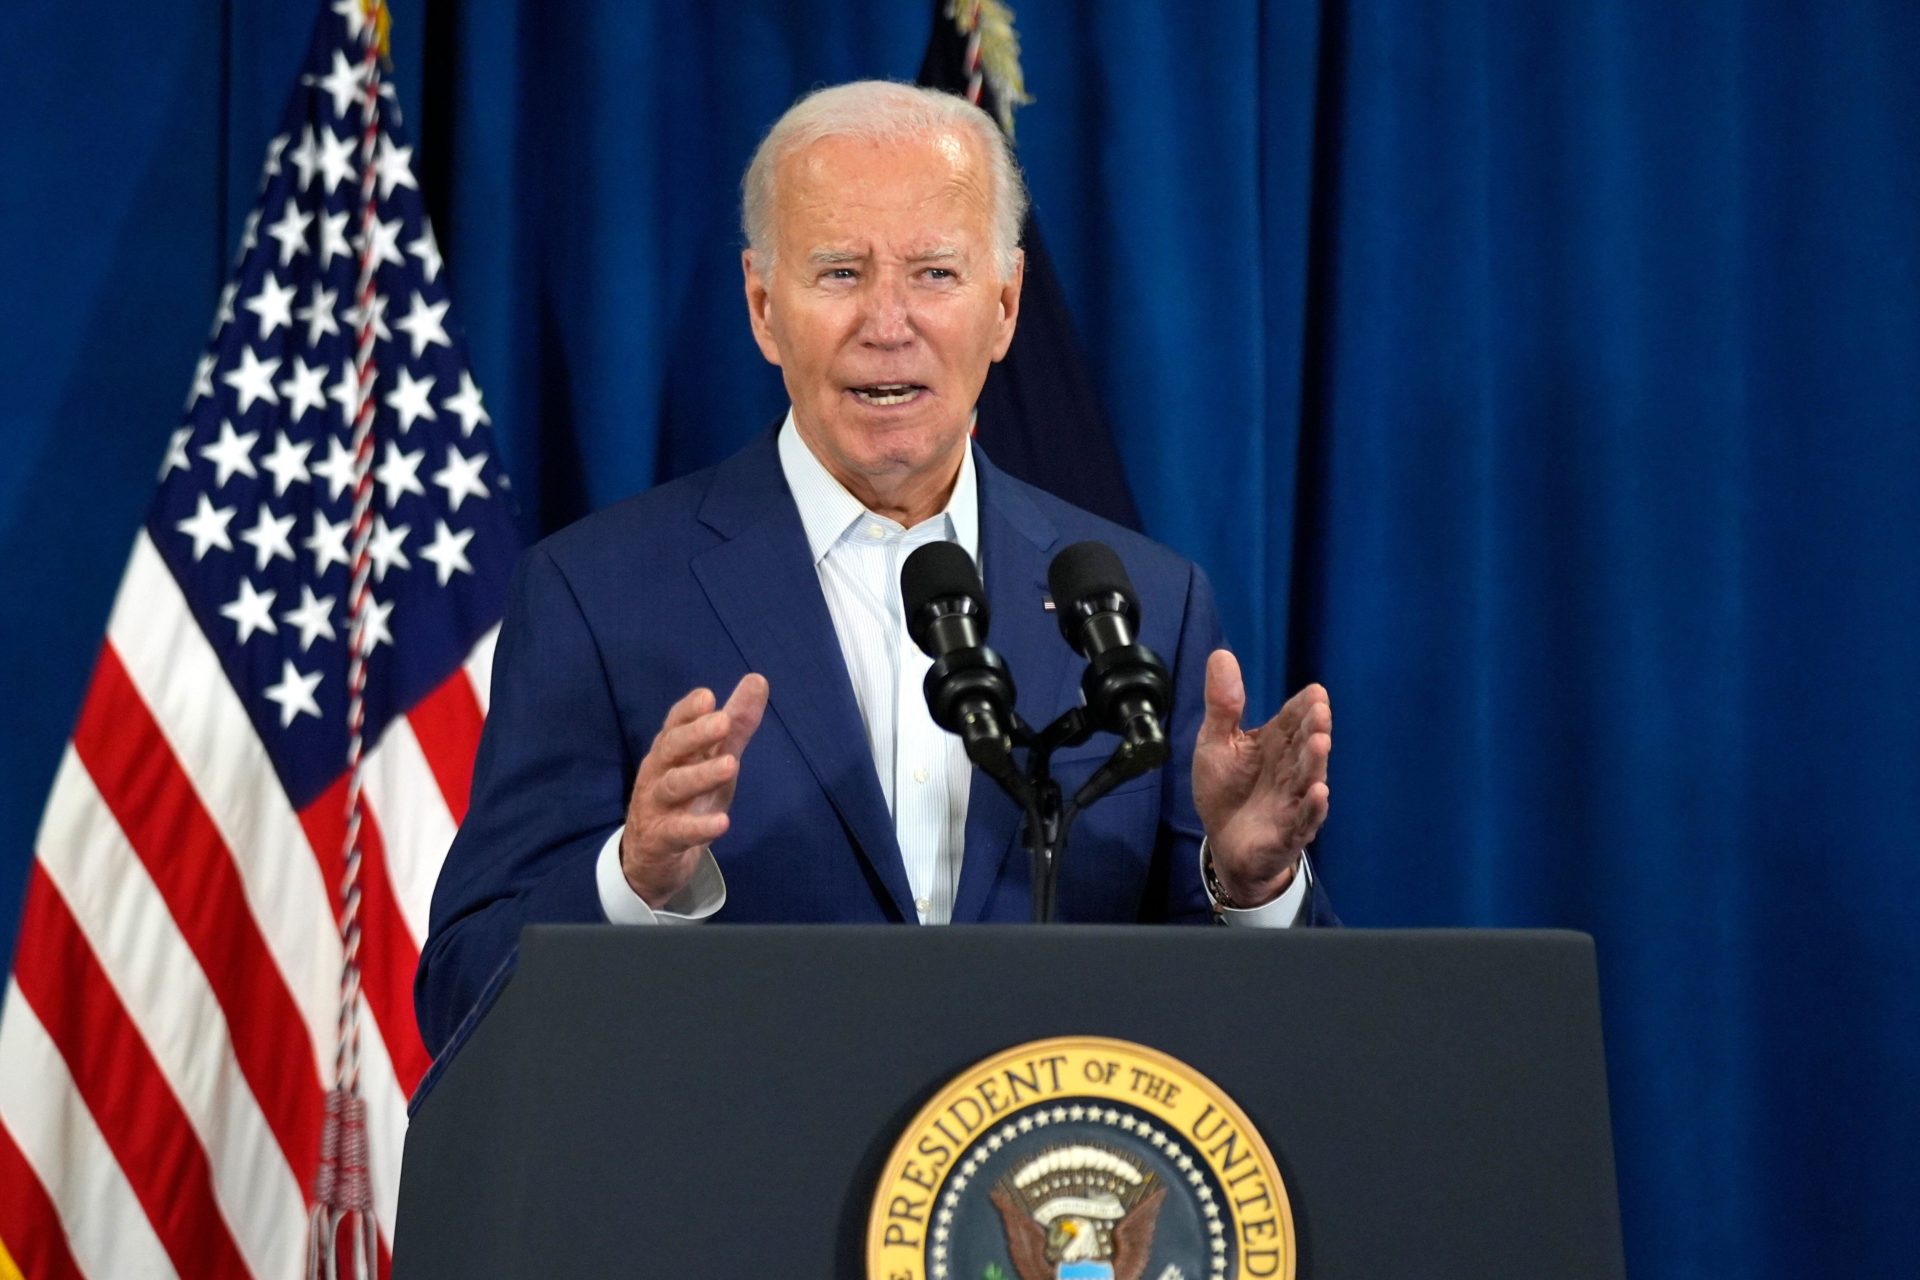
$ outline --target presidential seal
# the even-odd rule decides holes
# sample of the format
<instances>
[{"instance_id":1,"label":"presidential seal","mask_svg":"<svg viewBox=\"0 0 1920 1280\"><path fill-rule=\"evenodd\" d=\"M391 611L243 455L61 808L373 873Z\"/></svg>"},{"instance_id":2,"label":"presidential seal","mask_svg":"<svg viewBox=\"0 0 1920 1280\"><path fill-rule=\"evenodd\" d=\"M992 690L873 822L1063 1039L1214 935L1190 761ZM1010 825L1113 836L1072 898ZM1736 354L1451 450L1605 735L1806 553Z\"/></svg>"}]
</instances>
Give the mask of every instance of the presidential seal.
<instances>
[{"instance_id":1,"label":"presidential seal","mask_svg":"<svg viewBox=\"0 0 1920 1280\"><path fill-rule=\"evenodd\" d=\"M1244 1112L1210 1080L1166 1054L1122 1040L1067 1036L1034 1042L993 1055L953 1080L917 1114L890 1154L874 1200L866 1242L869 1280L1237 1280L1295 1276L1296 1249L1290 1206L1272 1156Z\"/></svg>"}]
</instances>

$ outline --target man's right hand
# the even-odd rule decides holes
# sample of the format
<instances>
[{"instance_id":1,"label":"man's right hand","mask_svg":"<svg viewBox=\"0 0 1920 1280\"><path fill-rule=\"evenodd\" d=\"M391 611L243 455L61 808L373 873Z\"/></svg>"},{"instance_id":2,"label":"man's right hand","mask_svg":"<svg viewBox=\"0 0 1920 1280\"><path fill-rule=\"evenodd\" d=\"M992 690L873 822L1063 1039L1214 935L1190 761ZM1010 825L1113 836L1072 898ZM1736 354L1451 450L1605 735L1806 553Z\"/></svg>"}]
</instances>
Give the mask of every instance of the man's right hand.
<instances>
[{"instance_id":1,"label":"man's right hand","mask_svg":"<svg viewBox=\"0 0 1920 1280\"><path fill-rule=\"evenodd\" d=\"M621 866L627 882L650 907L660 909L686 885L706 847L729 828L727 811L734 794L742 753L762 720L769 692L765 677L750 673L739 682L723 707L715 709L712 691L698 688L681 699L669 711L636 775L621 841Z\"/></svg>"}]
</instances>

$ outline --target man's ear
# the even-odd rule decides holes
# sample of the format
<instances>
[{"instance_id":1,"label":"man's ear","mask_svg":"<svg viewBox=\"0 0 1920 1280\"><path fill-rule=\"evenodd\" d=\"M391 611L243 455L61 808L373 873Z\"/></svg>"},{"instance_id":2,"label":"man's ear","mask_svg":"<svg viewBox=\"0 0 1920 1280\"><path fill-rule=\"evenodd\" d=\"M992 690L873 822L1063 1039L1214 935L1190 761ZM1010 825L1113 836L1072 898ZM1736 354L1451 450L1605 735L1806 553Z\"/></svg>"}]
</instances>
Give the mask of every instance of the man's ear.
<instances>
[{"instance_id":1,"label":"man's ear","mask_svg":"<svg viewBox=\"0 0 1920 1280\"><path fill-rule=\"evenodd\" d=\"M769 286L756 269L755 252L750 248L742 252L743 288L753 335L765 359L776 367L782 364L779 349L770 324L772 301Z\"/></svg>"},{"instance_id":2,"label":"man's ear","mask_svg":"<svg viewBox=\"0 0 1920 1280\"><path fill-rule=\"evenodd\" d=\"M1016 254L1015 268L1000 288L998 329L992 359L997 362L1004 358L1009 347L1017 324L1020 305L1025 263L1024 250Z\"/></svg>"}]
</instances>

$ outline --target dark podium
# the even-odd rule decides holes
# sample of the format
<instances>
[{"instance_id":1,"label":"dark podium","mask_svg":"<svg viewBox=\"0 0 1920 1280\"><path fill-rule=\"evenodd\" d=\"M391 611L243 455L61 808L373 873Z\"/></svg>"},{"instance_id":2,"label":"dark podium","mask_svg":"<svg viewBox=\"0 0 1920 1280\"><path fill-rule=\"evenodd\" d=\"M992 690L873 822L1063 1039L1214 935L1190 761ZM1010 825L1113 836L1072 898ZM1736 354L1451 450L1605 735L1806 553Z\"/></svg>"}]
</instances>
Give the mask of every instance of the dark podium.
<instances>
[{"instance_id":1,"label":"dark podium","mask_svg":"<svg viewBox=\"0 0 1920 1280\"><path fill-rule=\"evenodd\" d=\"M626 930L609 927L534 927L525 934L518 971L418 1110L407 1138L393 1270L400 1280L475 1276L858 1277L866 1274L868 1214L888 1153L921 1106L970 1065L1019 1043L1060 1035L1112 1036L1173 1055L1228 1093L1266 1139L1289 1197L1303 1278L1492 1277L1619 1280L1623 1272L1592 941L1577 933L1303 931L1058 926L921 929L804 927Z\"/></svg>"}]
</instances>

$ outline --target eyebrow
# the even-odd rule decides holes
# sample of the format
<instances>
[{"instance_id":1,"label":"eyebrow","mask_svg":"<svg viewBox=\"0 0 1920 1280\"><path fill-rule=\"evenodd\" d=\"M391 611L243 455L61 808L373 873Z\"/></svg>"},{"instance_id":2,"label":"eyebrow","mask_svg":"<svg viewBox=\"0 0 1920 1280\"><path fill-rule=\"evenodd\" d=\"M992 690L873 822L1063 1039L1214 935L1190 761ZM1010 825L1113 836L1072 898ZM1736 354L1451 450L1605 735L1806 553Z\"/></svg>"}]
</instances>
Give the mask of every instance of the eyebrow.
<instances>
[{"instance_id":1,"label":"eyebrow","mask_svg":"<svg viewBox=\"0 0 1920 1280\"><path fill-rule=\"evenodd\" d=\"M866 261L868 257L866 253L844 249L817 249L808 254L808 263L817 266L835 266ZM958 248L950 245L941 245L911 255L907 261L915 263L958 261L962 255Z\"/></svg>"}]
</instances>

